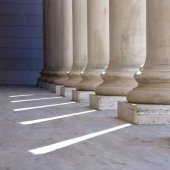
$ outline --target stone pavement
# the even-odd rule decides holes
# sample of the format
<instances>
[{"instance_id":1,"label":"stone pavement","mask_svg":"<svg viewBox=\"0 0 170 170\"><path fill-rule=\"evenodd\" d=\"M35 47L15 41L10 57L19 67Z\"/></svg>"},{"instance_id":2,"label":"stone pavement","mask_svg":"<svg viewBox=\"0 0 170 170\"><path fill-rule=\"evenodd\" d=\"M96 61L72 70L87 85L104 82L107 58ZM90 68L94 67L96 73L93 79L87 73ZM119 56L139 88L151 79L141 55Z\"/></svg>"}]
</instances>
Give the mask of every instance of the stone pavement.
<instances>
[{"instance_id":1,"label":"stone pavement","mask_svg":"<svg viewBox=\"0 0 170 170\"><path fill-rule=\"evenodd\" d=\"M131 125L126 122L117 119L117 113L112 111L96 111L88 107L87 102L76 103L67 98L60 97L53 93L38 88L26 86L0 86L0 170L168 170L170 166L170 126L142 125Z\"/></svg>"}]
</instances>

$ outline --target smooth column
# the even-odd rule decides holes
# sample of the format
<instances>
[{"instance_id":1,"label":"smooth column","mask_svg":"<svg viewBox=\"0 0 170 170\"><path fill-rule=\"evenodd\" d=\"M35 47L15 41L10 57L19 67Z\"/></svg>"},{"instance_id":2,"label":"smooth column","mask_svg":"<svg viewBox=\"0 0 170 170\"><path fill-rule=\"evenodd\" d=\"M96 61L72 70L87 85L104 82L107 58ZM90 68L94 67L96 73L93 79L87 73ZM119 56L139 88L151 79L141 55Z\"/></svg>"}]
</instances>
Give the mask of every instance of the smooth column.
<instances>
[{"instance_id":1,"label":"smooth column","mask_svg":"<svg viewBox=\"0 0 170 170\"><path fill-rule=\"evenodd\" d=\"M51 68L49 72L50 74L50 78L48 82L52 84L54 83L54 82L58 77L58 72L61 68L62 67L62 63L63 45L63 24L62 26L63 20L62 22L63 18L62 5L62 0L54 0L53 3L53 19L51 25L50 24L52 35L52 39L51 44L49 44L51 47L51 52L53 55L51 56L53 56L51 60L52 70Z\"/></svg>"},{"instance_id":2,"label":"smooth column","mask_svg":"<svg viewBox=\"0 0 170 170\"><path fill-rule=\"evenodd\" d=\"M119 117L137 124L169 124L170 122L170 61L170 34L169 30L170 24L170 17L169 13L170 9L170 0L148 0L147 3L147 55L145 63L141 70L134 75L138 83L138 86L128 93L127 97L128 103L119 103Z\"/></svg>"},{"instance_id":3,"label":"smooth column","mask_svg":"<svg viewBox=\"0 0 170 170\"><path fill-rule=\"evenodd\" d=\"M85 67L87 63L87 0L73 0L73 65L70 72L68 74L69 79L62 84L66 87L70 87L74 88L82 79L80 75L81 72Z\"/></svg>"},{"instance_id":4,"label":"smooth column","mask_svg":"<svg viewBox=\"0 0 170 170\"><path fill-rule=\"evenodd\" d=\"M41 75L40 80L46 82L50 80L50 70L51 72L54 66L53 58L54 58L52 51L52 45L54 29L53 18L54 20L54 0L44 0L43 3L43 16L44 34L44 61L43 70L41 71Z\"/></svg>"},{"instance_id":5,"label":"smooth column","mask_svg":"<svg viewBox=\"0 0 170 170\"><path fill-rule=\"evenodd\" d=\"M76 86L76 89L82 91L94 91L96 87L97 86L102 83L102 78L101 80L100 74L105 68L108 64L109 56L109 0L87 0L87 4L88 32L88 61L87 66L82 75L83 80Z\"/></svg>"},{"instance_id":6,"label":"smooth column","mask_svg":"<svg viewBox=\"0 0 170 170\"><path fill-rule=\"evenodd\" d=\"M95 92L97 96L91 97L91 106L93 106L96 102L98 106L101 102L102 107L106 109L111 109L117 108L117 100L125 100L125 97L128 92L137 85L137 83L134 78L134 74L138 69L144 62L146 55L146 0L110 0L110 60L108 68L101 75L104 81L104 82L96 88Z\"/></svg>"},{"instance_id":7,"label":"smooth column","mask_svg":"<svg viewBox=\"0 0 170 170\"><path fill-rule=\"evenodd\" d=\"M83 70L84 70L87 63L87 0L74 0L72 1L73 5L73 65L70 72L69 71L68 76L69 78L63 84L64 87L61 87L61 95L64 97L71 97L72 95L72 90L75 90L76 85L82 81L81 75L80 75Z\"/></svg>"},{"instance_id":8,"label":"smooth column","mask_svg":"<svg viewBox=\"0 0 170 170\"><path fill-rule=\"evenodd\" d=\"M63 27L62 34L62 53L61 60L59 61L61 65L60 64L60 69L58 70L57 75L58 76L54 82L54 84L58 85L62 85L68 78L67 74L70 70L72 66L73 62L73 43L72 20L72 0L62 0L62 29ZM56 43L57 45L57 41L56 39Z\"/></svg>"}]
</instances>

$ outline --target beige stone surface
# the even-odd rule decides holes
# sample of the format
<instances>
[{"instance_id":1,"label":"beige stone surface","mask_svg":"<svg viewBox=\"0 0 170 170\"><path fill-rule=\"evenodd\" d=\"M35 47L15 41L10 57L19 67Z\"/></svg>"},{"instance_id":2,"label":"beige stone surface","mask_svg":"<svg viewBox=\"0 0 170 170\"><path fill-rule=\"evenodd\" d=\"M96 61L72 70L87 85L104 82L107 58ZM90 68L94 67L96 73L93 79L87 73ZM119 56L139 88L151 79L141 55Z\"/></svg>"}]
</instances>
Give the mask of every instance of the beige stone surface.
<instances>
[{"instance_id":1,"label":"beige stone surface","mask_svg":"<svg viewBox=\"0 0 170 170\"><path fill-rule=\"evenodd\" d=\"M67 74L67 72L71 69L73 60L72 43L72 1L68 0L45 0L44 9L45 17L44 21L45 29L45 53L44 70L46 70L41 73L44 81L48 81L50 83L54 83L59 85L63 85L61 84L68 79Z\"/></svg>"},{"instance_id":2,"label":"beige stone surface","mask_svg":"<svg viewBox=\"0 0 170 170\"><path fill-rule=\"evenodd\" d=\"M89 100L89 105L90 107L95 109L103 111L102 110L106 111L104 110L117 110L117 105L119 101L126 101L126 97L120 96L102 96L94 94L91 94Z\"/></svg>"},{"instance_id":3,"label":"beige stone surface","mask_svg":"<svg viewBox=\"0 0 170 170\"><path fill-rule=\"evenodd\" d=\"M170 46L170 34L169 30L170 24L170 18L169 14L170 8L170 1L168 0L160 1L162 0L148 0L147 3L147 55L145 63L141 70L135 74L135 78L139 84L137 88L135 88L128 94L127 98L130 103L152 104L169 105L170 103Z\"/></svg>"},{"instance_id":4,"label":"beige stone surface","mask_svg":"<svg viewBox=\"0 0 170 170\"><path fill-rule=\"evenodd\" d=\"M168 105L156 105L140 104L136 104L124 102L119 102L118 105L118 117L123 120L128 121L135 124L145 124L149 125L154 124L161 125L170 124L170 114L169 109L170 111L170 106Z\"/></svg>"},{"instance_id":5,"label":"beige stone surface","mask_svg":"<svg viewBox=\"0 0 170 170\"><path fill-rule=\"evenodd\" d=\"M54 81L57 76L57 71L60 67L61 55L62 48L61 44L62 40L62 20L61 5L62 0L44 0L44 45L44 67L42 72L41 73L41 77L43 80L48 82L51 83ZM56 42L57 40L57 44Z\"/></svg>"},{"instance_id":6,"label":"beige stone surface","mask_svg":"<svg viewBox=\"0 0 170 170\"><path fill-rule=\"evenodd\" d=\"M58 74L58 78L54 81L54 84L58 85L62 85L64 81L66 81L68 78L67 74L70 70L72 66L73 62L73 40L72 19L72 1L68 0L62 0L62 29L63 27L62 34L62 52L61 63L61 67L57 73ZM57 41L56 39L56 43L57 45Z\"/></svg>"},{"instance_id":7,"label":"beige stone surface","mask_svg":"<svg viewBox=\"0 0 170 170\"><path fill-rule=\"evenodd\" d=\"M63 85L59 85L51 84L51 89L48 91L50 91L56 94L56 95L60 95L60 90L62 86Z\"/></svg>"},{"instance_id":8,"label":"beige stone surface","mask_svg":"<svg viewBox=\"0 0 170 170\"><path fill-rule=\"evenodd\" d=\"M62 66L63 46L63 26L62 22L63 18L62 3L63 0L54 0L53 3L53 9L54 7L53 14L53 25L47 25L50 27L54 26L53 27L52 32L53 30L53 35L52 39L51 50L53 54L53 59L47 59L49 63L53 66L49 71L48 80L49 83L54 83L54 82L58 77L58 70L59 72ZM47 24L45 23L44 23L45 25Z\"/></svg>"},{"instance_id":9,"label":"beige stone surface","mask_svg":"<svg viewBox=\"0 0 170 170\"><path fill-rule=\"evenodd\" d=\"M72 98L72 91L77 89L73 88L64 87L64 86L60 88L60 95L64 97Z\"/></svg>"},{"instance_id":10,"label":"beige stone surface","mask_svg":"<svg viewBox=\"0 0 170 170\"><path fill-rule=\"evenodd\" d=\"M82 79L80 75L80 74L86 66L87 62L87 0L73 0L73 65L69 73L68 74L69 79L62 84L66 87L76 87L76 86Z\"/></svg>"},{"instance_id":11,"label":"beige stone surface","mask_svg":"<svg viewBox=\"0 0 170 170\"><path fill-rule=\"evenodd\" d=\"M83 91L73 90L72 93L72 100L76 102L79 102L84 101L82 102L87 101L85 102L89 101L90 94L94 94L94 91Z\"/></svg>"},{"instance_id":12,"label":"beige stone surface","mask_svg":"<svg viewBox=\"0 0 170 170\"><path fill-rule=\"evenodd\" d=\"M95 91L97 95L112 96L126 96L127 92L128 92L137 85L137 83L134 78L134 73L139 70L139 66L143 64L146 56L146 0L111 0L110 3L110 60L108 68L104 71L101 75L104 81L104 83L98 86Z\"/></svg>"},{"instance_id":13,"label":"beige stone surface","mask_svg":"<svg viewBox=\"0 0 170 170\"><path fill-rule=\"evenodd\" d=\"M87 5L88 11L87 9L88 29L88 62L86 68L82 74L81 74L83 79L76 87L77 90L82 91L92 91L96 89L94 88L103 82L100 76L101 73L105 68L108 64L109 60L109 0L87 0Z\"/></svg>"}]
</instances>

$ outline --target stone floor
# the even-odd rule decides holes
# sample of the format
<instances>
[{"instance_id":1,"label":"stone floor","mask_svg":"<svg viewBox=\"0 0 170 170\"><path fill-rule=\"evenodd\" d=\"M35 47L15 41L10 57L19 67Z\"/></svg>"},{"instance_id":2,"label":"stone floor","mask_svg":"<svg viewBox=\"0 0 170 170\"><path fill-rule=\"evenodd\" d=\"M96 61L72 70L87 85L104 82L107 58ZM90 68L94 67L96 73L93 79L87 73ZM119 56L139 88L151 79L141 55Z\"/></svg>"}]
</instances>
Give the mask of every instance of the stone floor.
<instances>
[{"instance_id":1,"label":"stone floor","mask_svg":"<svg viewBox=\"0 0 170 170\"><path fill-rule=\"evenodd\" d=\"M67 98L62 98L42 89L31 87L1 87L0 88L0 170L170 170L170 126L138 126L129 124L116 118L116 112L110 111L96 111L89 108L87 103L75 103Z\"/></svg>"}]
</instances>

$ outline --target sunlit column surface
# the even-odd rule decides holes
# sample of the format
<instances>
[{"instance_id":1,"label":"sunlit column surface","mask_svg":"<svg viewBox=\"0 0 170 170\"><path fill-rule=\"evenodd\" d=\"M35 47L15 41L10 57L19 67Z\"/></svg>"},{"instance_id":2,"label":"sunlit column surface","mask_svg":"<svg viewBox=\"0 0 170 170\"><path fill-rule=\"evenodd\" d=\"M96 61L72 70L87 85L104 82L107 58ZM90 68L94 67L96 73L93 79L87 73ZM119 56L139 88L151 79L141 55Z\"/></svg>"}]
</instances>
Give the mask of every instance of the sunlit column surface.
<instances>
[{"instance_id":1,"label":"sunlit column surface","mask_svg":"<svg viewBox=\"0 0 170 170\"><path fill-rule=\"evenodd\" d=\"M134 73L138 70L139 66L143 64L146 56L146 0L111 0L110 3L110 60L109 65L105 72L102 73L102 77L104 81L104 83L97 87L95 91L97 95L114 96L126 96L127 92L137 85L137 84L134 78Z\"/></svg>"},{"instance_id":2,"label":"sunlit column surface","mask_svg":"<svg viewBox=\"0 0 170 170\"><path fill-rule=\"evenodd\" d=\"M87 66L84 72L82 75L83 80L76 86L77 90L84 91L94 91L96 86L103 82L100 76L100 74L105 68L108 64L109 56L109 0L87 0L87 7L88 37L88 61Z\"/></svg>"},{"instance_id":3,"label":"sunlit column surface","mask_svg":"<svg viewBox=\"0 0 170 170\"><path fill-rule=\"evenodd\" d=\"M170 104L170 34L169 30L170 26L170 17L169 13L170 9L170 0L148 0L147 3L147 56L146 61L144 65L139 72L136 73L135 77L138 83L138 87L133 89L127 96L128 101L133 103L154 104Z\"/></svg>"},{"instance_id":4,"label":"sunlit column surface","mask_svg":"<svg viewBox=\"0 0 170 170\"><path fill-rule=\"evenodd\" d=\"M72 20L72 0L62 0L61 3L62 3L61 7L62 15L62 52L61 56L60 61L58 61L61 65L60 64L60 69L58 70L57 75L58 76L55 80L54 83L58 85L62 85L64 81L66 81L68 78L67 74L70 70L72 66L73 60L73 41ZM57 48L58 42L57 37L55 40L56 49ZM57 29L56 30L57 32Z\"/></svg>"},{"instance_id":5,"label":"sunlit column surface","mask_svg":"<svg viewBox=\"0 0 170 170\"><path fill-rule=\"evenodd\" d=\"M145 63L143 67L135 74L135 78L138 82L138 86L129 92L127 96L127 99L129 103L125 102L120 102L118 105L118 117L127 121L132 122L138 124L170 124L170 63L170 34L169 30L170 24L170 17L169 13L170 9L170 0L147 0L147 35L147 55Z\"/></svg>"},{"instance_id":6,"label":"sunlit column surface","mask_svg":"<svg viewBox=\"0 0 170 170\"><path fill-rule=\"evenodd\" d=\"M65 81L63 85L66 87L75 87L82 79L80 75L81 72L85 67L87 63L87 0L73 0L73 65L68 75L69 79L66 81Z\"/></svg>"}]
</instances>

